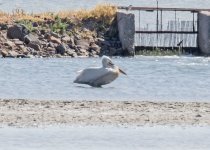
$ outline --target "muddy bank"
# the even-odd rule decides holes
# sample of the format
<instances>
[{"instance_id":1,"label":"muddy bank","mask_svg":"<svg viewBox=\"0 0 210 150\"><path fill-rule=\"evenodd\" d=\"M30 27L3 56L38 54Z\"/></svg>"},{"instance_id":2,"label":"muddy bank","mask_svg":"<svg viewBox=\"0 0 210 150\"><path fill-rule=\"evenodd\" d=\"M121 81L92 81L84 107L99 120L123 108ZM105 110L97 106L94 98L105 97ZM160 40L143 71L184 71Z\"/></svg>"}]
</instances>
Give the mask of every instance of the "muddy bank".
<instances>
[{"instance_id":1,"label":"muddy bank","mask_svg":"<svg viewBox=\"0 0 210 150\"><path fill-rule=\"evenodd\" d=\"M5 100L1 99L0 102L0 126L32 126L53 125L57 125L61 124L68 125L124 125L134 125L136 126L149 125L210 125L210 103L196 102L160 102L122 101L50 101L28 100Z\"/></svg>"}]
</instances>

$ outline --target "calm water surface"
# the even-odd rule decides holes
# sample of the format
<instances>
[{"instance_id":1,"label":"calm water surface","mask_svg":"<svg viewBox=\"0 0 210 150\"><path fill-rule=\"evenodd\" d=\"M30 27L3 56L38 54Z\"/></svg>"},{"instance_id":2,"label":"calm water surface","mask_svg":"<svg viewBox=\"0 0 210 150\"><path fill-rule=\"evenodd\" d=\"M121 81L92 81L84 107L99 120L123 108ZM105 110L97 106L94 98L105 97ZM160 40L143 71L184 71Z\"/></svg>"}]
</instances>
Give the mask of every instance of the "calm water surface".
<instances>
[{"instance_id":1,"label":"calm water surface","mask_svg":"<svg viewBox=\"0 0 210 150\"><path fill-rule=\"evenodd\" d=\"M109 3L117 5L126 6L130 5L137 6L156 6L156 0L78 0L44 0L46 1L40 0L35 0L37 1L31 0L26 0L28 1L22 0L0 0L0 9L6 11L11 11L17 8L20 8L25 10L29 12L33 12L54 11L58 11L66 9L72 9L87 8L91 8L97 4L104 3ZM159 6L164 7L185 7L190 8L188 7L195 8L209 8L210 6L210 1L208 0L159 0Z\"/></svg>"},{"instance_id":2,"label":"calm water surface","mask_svg":"<svg viewBox=\"0 0 210 150\"><path fill-rule=\"evenodd\" d=\"M175 56L167 57L151 57L140 56L133 58L113 58L113 62L121 67L129 75L127 76L122 75L112 83L101 88L95 88L84 85L74 84L73 81L77 75L77 71L87 67L101 65L101 58L85 58L63 59L0 59L0 98L19 98L40 99L73 100L143 100L166 101L210 101L210 91L209 93L210 85L210 58L206 57L179 57Z\"/></svg>"},{"instance_id":3,"label":"calm water surface","mask_svg":"<svg viewBox=\"0 0 210 150\"><path fill-rule=\"evenodd\" d=\"M108 127L110 126L102 127L82 127L76 126L78 127L66 127L30 128L4 128L0 129L0 145L1 149L8 150L37 150L35 149L44 150L85 150L89 149L94 150L108 150L106 149L113 150L161 150L165 149L170 150L209 150L210 146L210 127L189 127L185 128L179 127L132 127L125 128L121 127Z\"/></svg>"}]
</instances>

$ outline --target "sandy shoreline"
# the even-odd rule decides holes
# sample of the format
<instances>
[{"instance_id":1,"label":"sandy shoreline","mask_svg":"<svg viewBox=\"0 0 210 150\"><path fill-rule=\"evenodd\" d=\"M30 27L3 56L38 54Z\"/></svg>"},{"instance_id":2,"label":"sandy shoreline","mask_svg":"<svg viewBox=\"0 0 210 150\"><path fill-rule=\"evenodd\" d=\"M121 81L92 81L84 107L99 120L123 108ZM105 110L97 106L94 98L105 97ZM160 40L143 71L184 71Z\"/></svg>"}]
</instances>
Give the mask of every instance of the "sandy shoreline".
<instances>
[{"instance_id":1,"label":"sandy shoreline","mask_svg":"<svg viewBox=\"0 0 210 150\"><path fill-rule=\"evenodd\" d=\"M18 100L0 99L0 126L15 126L19 127L32 126L55 125L63 124L66 125L133 125L139 126L146 125L205 125L210 126L210 103L202 102L157 102L127 101L57 101L23 100Z\"/></svg>"}]
</instances>

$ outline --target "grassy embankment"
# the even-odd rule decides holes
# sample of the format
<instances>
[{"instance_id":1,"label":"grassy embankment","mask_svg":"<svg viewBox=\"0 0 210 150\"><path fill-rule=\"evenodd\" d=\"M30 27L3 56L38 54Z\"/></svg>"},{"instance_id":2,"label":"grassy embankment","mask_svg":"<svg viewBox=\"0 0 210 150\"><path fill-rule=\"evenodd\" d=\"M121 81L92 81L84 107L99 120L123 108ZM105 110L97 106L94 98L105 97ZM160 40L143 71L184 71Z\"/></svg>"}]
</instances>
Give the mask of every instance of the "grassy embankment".
<instances>
[{"instance_id":1,"label":"grassy embankment","mask_svg":"<svg viewBox=\"0 0 210 150\"><path fill-rule=\"evenodd\" d=\"M77 35L79 31L83 36L87 36L87 34L93 34L96 32L106 30L108 26L110 26L116 17L116 14L117 8L109 4L102 4L96 6L92 9L84 9L69 11L61 11L56 13L52 12L48 12L35 14L31 13L27 13L23 10L19 9L15 10L11 13L0 12L0 24L8 24L19 23L23 24L32 32L36 31L37 29L40 30L44 29L45 30L49 30L61 34L66 33L70 35L76 33ZM89 22L93 23L91 25L92 33L84 33L86 32L81 33L84 26L84 25L87 26L88 22Z\"/></svg>"}]
</instances>

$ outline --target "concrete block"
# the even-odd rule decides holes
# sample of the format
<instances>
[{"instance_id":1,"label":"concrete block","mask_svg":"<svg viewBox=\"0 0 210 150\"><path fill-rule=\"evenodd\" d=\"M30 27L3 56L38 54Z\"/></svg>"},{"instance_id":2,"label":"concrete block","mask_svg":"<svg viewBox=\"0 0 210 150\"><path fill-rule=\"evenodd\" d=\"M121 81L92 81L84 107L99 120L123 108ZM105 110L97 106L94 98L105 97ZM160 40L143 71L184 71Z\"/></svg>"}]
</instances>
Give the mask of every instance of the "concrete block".
<instances>
[{"instance_id":1,"label":"concrete block","mask_svg":"<svg viewBox=\"0 0 210 150\"><path fill-rule=\"evenodd\" d=\"M130 13L122 12L117 12L117 18L118 26L119 36L120 42L121 40L123 50L129 55L132 56L135 54L134 42L135 36L135 18L134 14Z\"/></svg>"},{"instance_id":2,"label":"concrete block","mask_svg":"<svg viewBox=\"0 0 210 150\"><path fill-rule=\"evenodd\" d=\"M203 54L210 55L210 12L205 11L201 11L200 13L199 11L198 18L198 45L200 50Z\"/></svg>"}]
</instances>

